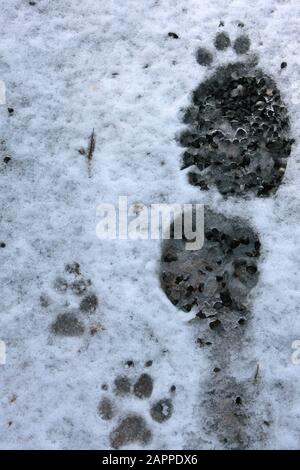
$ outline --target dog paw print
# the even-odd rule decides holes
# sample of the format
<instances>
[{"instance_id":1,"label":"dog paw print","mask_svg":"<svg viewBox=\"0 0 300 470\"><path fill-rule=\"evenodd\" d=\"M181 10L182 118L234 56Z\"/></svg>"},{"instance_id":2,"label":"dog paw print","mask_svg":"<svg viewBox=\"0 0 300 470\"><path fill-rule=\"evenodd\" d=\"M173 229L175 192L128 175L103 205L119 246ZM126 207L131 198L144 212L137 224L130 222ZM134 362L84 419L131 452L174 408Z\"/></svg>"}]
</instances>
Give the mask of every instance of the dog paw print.
<instances>
[{"instance_id":1,"label":"dog paw print","mask_svg":"<svg viewBox=\"0 0 300 470\"><path fill-rule=\"evenodd\" d=\"M90 320L90 315L96 312L98 305L98 298L96 294L90 290L92 283L90 279L86 279L81 270L79 263L75 262L70 264L65 264L64 275L56 278L53 285L55 292L62 296L65 301L62 310L66 310L58 314L50 327L51 332L57 336L79 336L83 335L87 328L86 322ZM103 329L99 323L95 322L89 322L88 328L89 332L92 336ZM41 306L46 307L50 304L50 298L44 295L40 297Z\"/></svg>"},{"instance_id":2,"label":"dog paw print","mask_svg":"<svg viewBox=\"0 0 300 470\"><path fill-rule=\"evenodd\" d=\"M152 439L153 432L147 418L141 414L134 411L127 411L132 403L132 397L136 400L145 400L149 409L150 419L160 424L164 423L172 417L173 411L173 401L171 396L152 401L151 398L154 386L154 381L151 375L144 372L134 379L125 374L119 375L115 378L110 396L106 395L103 396L98 406L98 414L101 419L108 421L114 421L118 415L122 416L109 435L110 444L112 448L117 449L135 443L144 446L148 445ZM174 394L176 387L172 386L169 392L170 395ZM104 385L103 389L107 391L109 386Z\"/></svg>"}]
</instances>

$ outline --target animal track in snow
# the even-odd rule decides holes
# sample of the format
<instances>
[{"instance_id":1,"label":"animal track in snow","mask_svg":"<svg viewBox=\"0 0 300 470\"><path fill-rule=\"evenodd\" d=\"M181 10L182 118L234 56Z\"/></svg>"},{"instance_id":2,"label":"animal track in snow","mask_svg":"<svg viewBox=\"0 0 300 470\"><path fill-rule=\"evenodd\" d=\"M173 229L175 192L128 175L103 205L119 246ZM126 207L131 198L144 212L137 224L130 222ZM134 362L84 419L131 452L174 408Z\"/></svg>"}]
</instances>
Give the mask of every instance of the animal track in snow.
<instances>
[{"instance_id":1,"label":"animal track in snow","mask_svg":"<svg viewBox=\"0 0 300 470\"><path fill-rule=\"evenodd\" d=\"M236 39L233 45L235 52L240 56L247 54L245 62L238 61L217 68L211 77L199 84L192 94L192 103L185 112L184 122L189 127L181 133L179 140L184 149L182 170L191 167L188 182L205 190L215 187L225 196L253 194L257 196L268 196L277 190L282 180L294 140L290 138L290 127L287 109L282 100L280 92L274 80L257 66L257 57L249 55L250 39L244 33ZM219 54L231 46L231 40L225 31L216 34L215 46ZM201 47L195 55L199 65L212 67L213 53Z\"/></svg>"},{"instance_id":2,"label":"animal track in snow","mask_svg":"<svg viewBox=\"0 0 300 470\"><path fill-rule=\"evenodd\" d=\"M64 306L60 308L60 312L52 323L50 327L51 332L57 336L66 336L73 337L83 335L86 330L86 322L90 320L91 315L95 313L98 307L98 298L95 293L90 290L92 283L90 279L86 279L81 272L79 263L75 262L65 265L64 276L60 276L55 279L53 287L55 291L59 293L65 300ZM103 329L98 322L89 322L88 328L91 335L95 334L99 331ZM46 295L41 295L40 302L42 307L47 308L50 301ZM75 309L70 307L67 295L72 297L73 302L75 297L75 300L78 306Z\"/></svg>"},{"instance_id":3,"label":"animal track in snow","mask_svg":"<svg viewBox=\"0 0 300 470\"><path fill-rule=\"evenodd\" d=\"M215 213L205 207L204 217L205 235L204 246L199 250L190 251L185 249L185 241L172 238L164 242L162 251L160 279L162 288L172 303L184 311L190 311L193 307L197 308L196 315L198 319L207 320L210 328L220 330L240 326L247 312L247 298L252 288L256 285L258 278L258 270L257 263L260 253L260 242L258 236L246 222L238 218L229 218L221 214Z\"/></svg>"},{"instance_id":4,"label":"animal track in snow","mask_svg":"<svg viewBox=\"0 0 300 470\"><path fill-rule=\"evenodd\" d=\"M202 409L206 411L204 429L218 439L223 447L234 449L250 448L253 444L264 439L270 422L267 403L264 416L257 416L253 412L259 389L257 380L253 380L254 370L249 371L249 376L239 381L234 375L235 370L239 370L247 326L252 316L250 306L250 293L258 282L261 245L258 235L247 220L236 217L230 217L205 207L204 216L205 235L203 247L199 250L189 251L185 249L185 240L170 239L163 242L160 275L161 286L172 303L184 311L195 311L195 317L189 322L197 326L197 342L200 347L207 349L212 366L212 373L204 388L202 398ZM216 69L211 76L197 87L192 96L192 103L185 112L184 121L187 127L180 135L179 142L185 149L182 169L192 167L189 177L190 183L205 191L216 187L224 197L269 196L276 192L282 181L293 141L291 137L288 112L275 81L257 66L257 58L250 53L250 38L242 33L233 43L234 52L240 57L246 54L246 60L229 63ZM216 35L214 45L219 55L233 44L228 34L224 30ZM199 64L211 68L214 56L208 49L200 48L195 55ZM286 67L282 62L281 69Z\"/></svg>"},{"instance_id":5,"label":"animal track in snow","mask_svg":"<svg viewBox=\"0 0 300 470\"><path fill-rule=\"evenodd\" d=\"M149 412L151 419L160 424L170 419L173 413L173 401L171 397L177 387L172 386L167 397L154 401L150 401L152 395L154 384L154 380L150 374L144 372L134 379L125 374L119 375L115 378L110 396L106 393L99 402L98 409L99 416L104 420L109 421L114 420L119 413L121 417L119 421L111 432L109 438L111 447L117 449L134 443L145 446L151 442L153 433L149 421L146 417L139 413L127 411L120 413L120 409L124 403L126 406L126 398L138 400L146 400L149 404ZM107 390L108 386L104 384L104 389Z\"/></svg>"}]
</instances>

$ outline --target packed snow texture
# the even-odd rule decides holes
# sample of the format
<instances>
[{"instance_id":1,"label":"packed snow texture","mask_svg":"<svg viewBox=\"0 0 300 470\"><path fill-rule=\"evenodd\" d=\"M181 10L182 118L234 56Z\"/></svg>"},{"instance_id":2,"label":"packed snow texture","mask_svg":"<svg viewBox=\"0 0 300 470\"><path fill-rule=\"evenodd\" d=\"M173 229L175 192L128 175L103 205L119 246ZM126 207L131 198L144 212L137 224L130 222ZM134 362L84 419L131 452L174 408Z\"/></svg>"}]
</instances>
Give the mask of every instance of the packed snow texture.
<instances>
[{"instance_id":1,"label":"packed snow texture","mask_svg":"<svg viewBox=\"0 0 300 470\"><path fill-rule=\"evenodd\" d=\"M291 362L292 342L300 338L299 291L300 252L299 140L300 127L299 38L300 3L296 0L154 0L150 1L50 0L1 0L0 79L6 83L7 105L0 105L1 249L1 292L0 337L7 345L7 365L0 365L1 414L0 445L1 449L107 449L110 445L109 436L124 417L133 413L143 417L153 437L144 446L149 449L222 448L218 438L205 433L206 411L200 405L213 367L206 353L196 342L190 313L181 312L169 302L159 284L160 241L100 241L96 236L96 206L103 202L117 203L119 195L128 196L130 203L205 203L225 214L245 217L258 233L262 246L259 281L252 293L252 324L247 331L237 367L230 372L237 381L251 380L260 364L259 396L252 405L253 420L267 420L266 436L253 442L256 448L300 448L300 367ZM266 199L232 197L225 201L217 191L202 192L188 184L186 171L180 171L182 150L174 139L183 129L181 112L190 102L192 90L213 73L214 67L236 60L234 50L216 51L212 45L221 20L232 42L240 32L237 23L242 21L251 40L251 50L259 55L259 66L275 79L290 114L292 137L296 139L283 181L276 195ZM51 327L59 315L69 311L76 316L81 298L68 289L64 292L56 288L56 279L64 276L65 264L79 262L83 277L91 281L90 289L98 298L97 310L80 316L85 332L79 336L54 335ZM154 362L147 371L154 378L152 397L141 400L133 395L112 395L114 377L126 373L133 382L145 371L144 363L150 360ZM150 410L153 403L167 397L171 385L176 385L172 417L161 423L151 420ZM99 402L106 395L113 400L117 415L109 422L98 415ZM86 147L93 128L97 137L89 176L86 158L78 149ZM214 53L211 67L200 67L194 54L200 46ZM126 448L144 447L139 443L131 443ZM284 60L288 64L284 70L280 66Z\"/></svg>"}]
</instances>

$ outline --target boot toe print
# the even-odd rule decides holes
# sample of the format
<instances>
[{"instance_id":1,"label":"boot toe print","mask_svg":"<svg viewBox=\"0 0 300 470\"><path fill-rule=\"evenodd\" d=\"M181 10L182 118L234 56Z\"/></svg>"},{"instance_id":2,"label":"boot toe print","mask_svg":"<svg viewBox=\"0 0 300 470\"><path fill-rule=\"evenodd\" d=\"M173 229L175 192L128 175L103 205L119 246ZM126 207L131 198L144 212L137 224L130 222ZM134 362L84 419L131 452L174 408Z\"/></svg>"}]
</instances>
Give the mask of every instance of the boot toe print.
<instances>
[{"instance_id":1,"label":"boot toe print","mask_svg":"<svg viewBox=\"0 0 300 470\"><path fill-rule=\"evenodd\" d=\"M205 190L215 187L225 196L244 196L250 194L258 196L268 196L277 190L283 178L293 142L290 136L290 128L288 112L275 81L258 67L250 58L244 62L230 63L217 69L209 79L199 85L193 93L191 106L185 111L184 122L188 127L182 133L179 140L184 149L182 170L192 166L188 182ZM240 56L247 54L250 48L250 40L246 34L237 37L233 45L235 52ZM196 54L197 62L204 67L213 63L213 54L206 49L200 48ZM215 37L215 46L218 52L227 49L231 44L228 34L222 31Z\"/></svg>"}]
</instances>

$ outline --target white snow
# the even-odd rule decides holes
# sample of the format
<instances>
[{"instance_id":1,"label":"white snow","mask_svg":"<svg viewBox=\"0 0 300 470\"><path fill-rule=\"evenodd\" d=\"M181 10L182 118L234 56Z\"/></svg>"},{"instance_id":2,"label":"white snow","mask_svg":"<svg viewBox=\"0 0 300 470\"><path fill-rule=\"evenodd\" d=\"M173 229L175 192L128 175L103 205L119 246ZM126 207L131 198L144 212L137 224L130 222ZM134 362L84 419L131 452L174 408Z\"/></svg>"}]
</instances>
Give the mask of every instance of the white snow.
<instances>
[{"instance_id":1,"label":"white snow","mask_svg":"<svg viewBox=\"0 0 300 470\"><path fill-rule=\"evenodd\" d=\"M299 33L300 3L296 0L147 0L102 1L98 0L36 0L34 7L24 0L1 0L0 79L5 82L7 105L0 105L0 139L5 140L0 146L1 210L0 240L7 244L0 251L1 262L0 337L7 346L7 363L0 366L0 447L19 449L107 449L109 432L123 415L131 410L142 413L154 433L149 449L216 448L219 443L208 438L203 430L204 415L199 405L210 366L204 352L197 347L193 330L187 323L189 316L177 311L160 289L158 275L160 252L160 241L99 241L96 236L96 206L102 202L117 203L119 195L128 196L129 202L156 203L204 202L230 215L240 215L250 220L259 233L263 248L260 281L252 296L254 319L243 353L243 369L234 372L240 377L252 376L259 362L261 373L261 389L255 412L263 417L268 409L271 423L267 442L257 442L257 448L300 448L300 367L291 363L292 341L300 339L299 290L300 191L299 143L294 145L283 184L275 197L264 200L231 199L225 203L216 191L203 194L189 185L180 167L181 150L173 138L182 129L180 110L188 104L191 91L212 72L196 64L194 53L200 45L213 50L213 40L221 19L232 39L239 34L238 20L243 21L252 43L252 50L259 54L261 67L275 77L290 112L293 136L299 141L300 127L299 94ZM85 320L86 325L99 321L104 329L92 337L87 333L78 338L54 337L48 329L67 301L74 310L79 303L76 297L59 293L52 288L56 277L63 275L64 264L73 261L79 262L86 277L91 279L100 303L97 313ZM117 399L118 417L110 424L97 416L97 403L105 393L100 389L103 383L112 384L115 376L125 371L134 378L143 370L144 361L154 360L150 370L156 385L151 400ZM149 405L156 399L164 398L173 383L177 387L172 418L162 424L150 422ZM86 147L93 127L96 135L96 147L89 179L85 157L77 152L80 147ZM214 65L234 59L234 52L230 51L215 57ZM49 308L41 307L39 298L42 293L50 298ZM135 368L124 369L124 362L134 360ZM168 38L168 31L177 32L179 39ZM287 60L288 68L281 72L280 63ZM2 160L7 154L13 158L7 165ZM15 109L8 117L7 106Z\"/></svg>"}]
</instances>

